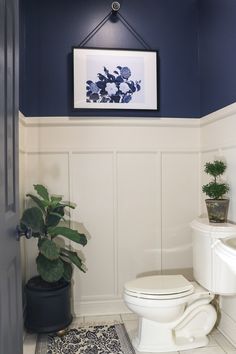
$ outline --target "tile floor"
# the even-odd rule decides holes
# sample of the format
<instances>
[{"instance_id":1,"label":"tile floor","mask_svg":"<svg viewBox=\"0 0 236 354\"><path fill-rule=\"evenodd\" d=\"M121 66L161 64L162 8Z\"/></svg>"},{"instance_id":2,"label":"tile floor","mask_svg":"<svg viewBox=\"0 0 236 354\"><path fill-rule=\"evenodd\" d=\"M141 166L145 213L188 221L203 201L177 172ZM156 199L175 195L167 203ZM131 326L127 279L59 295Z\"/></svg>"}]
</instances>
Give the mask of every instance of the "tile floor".
<instances>
[{"instance_id":1,"label":"tile floor","mask_svg":"<svg viewBox=\"0 0 236 354\"><path fill-rule=\"evenodd\" d=\"M184 351L176 352L169 352L169 354L226 354L224 353L231 354L236 354L236 349L218 330L214 330L209 336L210 340L207 347ZM115 320L119 321L123 321L130 337L132 338L132 335L137 327L137 318L134 314L127 314L104 316L91 316L81 317L75 320L78 323L86 323L91 322L96 323L113 321ZM24 346L24 354L35 354L36 335L27 334L25 339ZM147 353L141 353L144 354L149 354Z\"/></svg>"}]
</instances>

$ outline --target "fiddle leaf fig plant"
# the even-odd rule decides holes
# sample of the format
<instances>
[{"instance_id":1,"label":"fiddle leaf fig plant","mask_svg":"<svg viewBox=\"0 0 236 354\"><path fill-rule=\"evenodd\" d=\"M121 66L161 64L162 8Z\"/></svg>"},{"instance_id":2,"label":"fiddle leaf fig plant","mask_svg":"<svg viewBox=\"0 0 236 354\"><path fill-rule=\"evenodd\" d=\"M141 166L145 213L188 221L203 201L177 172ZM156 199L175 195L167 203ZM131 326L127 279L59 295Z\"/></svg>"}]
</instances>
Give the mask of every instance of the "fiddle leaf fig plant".
<instances>
[{"instance_id":1,"label":"fiddle leaf fig plant","mask_svg":"<svg viewBox=\"0 0 236 354\"><path fill-rule=\"evenodd\" d=\"M207 184L202 186L202 191L208 196L212 199L222 199L225 194L229 191L229 186L227 183L220 181L220 176L222 176L225 171L227 166L226 163L220 160L216 160L213 162L207 162L205 165L205 170L204 168L205 173L206 173L213 177L213 180L211 181Z\"/></svg>"},{"instance_id":2,"label":"fiddle leaf fig plant","mask_svg":"<svg viewBox=\"0 0 236 354\"><path fill-rule=\"evenodd\" d=\"M37 195L29 194L25 195L28 197L34 202L35 206L29 208L24 211L20 221L20 229L24 234L30 229L32 236L38 239L38 247L39 253L36 260L37 268L39 274L44 281L49 282L56 282L62 278L69 282L70 282L72 275L72 264L79 268L82 272L86 272L86 267L81 258L76 251L72 251L68 246L60 246L57 241L60 236L83 246L87 245L87 239L85 235L69 227L61 226L60 222L64 220L65 222L65 209L70 208L74 209L75 205L69 202L63 202L61 196L50 195L46 187L37 183L34 187Z\"/></svg>"}]
</instances>

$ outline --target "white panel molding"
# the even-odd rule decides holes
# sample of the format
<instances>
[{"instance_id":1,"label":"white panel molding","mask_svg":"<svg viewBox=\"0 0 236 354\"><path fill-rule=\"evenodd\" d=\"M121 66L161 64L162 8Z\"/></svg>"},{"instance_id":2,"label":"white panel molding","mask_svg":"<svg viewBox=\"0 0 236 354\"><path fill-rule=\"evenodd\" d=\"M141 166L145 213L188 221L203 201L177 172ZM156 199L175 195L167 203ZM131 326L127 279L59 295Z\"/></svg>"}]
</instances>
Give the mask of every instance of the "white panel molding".
<instances>
[{"instance_id":1,"label":"white panel molding","mask_svg":"<svg viewBox=\"0 0 236 354\"><path fill-rule=\"evenodd\" d=\"M69 184L68 188L69 196L68 194L69 200L69 201L72 200L73 196L73 186L72 177L72 173L70 173L72 170L73 169L72 164L72 153L68 151L67 150L68 158L68 167L67 165L68 171L67 169L68 177L68 184ZM71 214L73 217L73 213L74 209L71 209Z\"/></svg>"},{"instance_id":2,"label":"white panel molding","mask_svg":"<svg viewBox=\"0 0 236 354\"><path fill-rule=\"evenodd\" d=\"M206 126L223 119L236 115L236 103L234 103L232 104L227 106L214 112L209 114L205 116L200 119L200 126L202 127Z\"/></svg>"},{"instance_id":3,"label":"white panel molding","mask_svg":"<svg viewBox=\"0 0 236 354\"><path fill-rule=\"evenodd\" d=\"M162 165L161 158L164 153L176 155L199 153L199 120L191 119L114 119L97 120L93 119L48 118L28 119L20 115L20 124L25 144L21 145L25 158L25 177L27 181L27 169L28 159L37 162L38 157L42 163L42 167L39 166L40 174L44 174L43 163L54 156L56 165L58 155L68 155L68 160L63 167L66 171L67 178L69 199L73 201L76 192L73 188L73 157L81 154L90 156L91 154L99 156L106 154L112 154L112 168L113 218L113 232L107 236L113 239L113 263L112 268L114 290L110 295L104 291L102 295L98 295L102 288L98 286L98 293L88 295L84 294L80 296L77 294L73 302L76 315L103 314L128 312L119 293L124 273L120 274L118 238L118 182L118 156L130 154L141 154L154 155L150 162L150 176L156 176L156 183L152 181L153 194L156 204L157 220L153 225L154 238L149 240L150 244L158 245L151 255L152 259L162 257L162 212L161 208L162 202ZM113 135L116 130L106 130L105 127L122 127L119 137L118 142L107 146L91 145L91 133L93 138L97 133L104 137L105 142L110 140L106 140L110 131ZM72 144L69 138L71 133L76 135L84 127L88 127L85 132L90 138L88 145L86 140L81 141L81 135ZM27 265L30 269L31 258L26 255ZM31 188L26 180L26 189ZM123 131L126 135L126 140L122 137ZM148 174L144 180L148 181ZM146 264L143 269L148 269ZM67 140L63 140L64 134ZM143 140L137 140L137 136ZM154 221L152 215L150 220ZM139 129L134 131L132 128Z\"/></svg>"},{"instance_id":4,"label":"white panel molding","mask_svg":"<svg viewBox=\"0 0 236 354\"><path fill-rule=\"evenodd\" d=\"M207 153L215 153L219 155L220 155L221 148L219 148L216 146L212 147L206 148L201 149L201 152L202 154Z\"/></svg>"},{"instance_id":5,"label":"white panel molding","mask_svg":"<svg viewBox=\"0 0 236 354\"><path fill-rule=\"evenodd\" d=\"M155 161L156 174L162 176L162 165L161 161L163 154L179 155L184 154L198 154L199 164L199 181L201 172L200 162L202 154L210 152L224 155L224 151L236 147L235 140L228 138L221 126L224 120L229 128L236 115L236 105L232 105L201 119L155 119L140 118L132 119L118 119L110 118L106 119L70 118L52 118L28 119L20 115L20 124L22 135L20 151L24 156L24 167L27 172L27 159L32 155L38 156L44 160L44 156L68 155L68 163L65 167L68 175L68 187L69 199L73 200L74 193L72 180L73 156L79 154L112 154L113 196L113 234L109 236L114 238L113 250L114 286L114 294L81 296L81 300L75 299L74 308L77 315L120 313L128 311L119 295L118 234L117 230L118 224L118 203L117 192L118 188L117 171L117 154L155 154ZM97 130L101 135L101 128L114 127L128 129L135 128L145 132L144 143L142 141L133 143L132 129L128 132L131 140L130 146L125 139L111 145L103 146L96 143L91 145L91 136L88 144L78 138L78 142L70 145L70 132L83 129L88 126L88 131L96 134ZM207 140L201 145L197 137L200 131L205 133L204 139L210 134L215 135L215 126L224 138L219 140L217 135L215 140L211 139ZM161 239L161 258L163 243L162 223L163 217L161 208L159 209L160 224L156 226L156 237ZM155 187L156 199L160 200L163 205L162 184L161 177ZM58 130L60 135L59 144L55 145L51 135L55 132L55 144ZM224 331L225 321L221 323L220 330ZM148 138L149 134L153 133L155 131L149 144ZM106 144L105 134L111 130L102 130ZM63 130L67 136L67 140L63 141ZM158 132L155 145L153 137ZM199 182L199 197L201 194L201 187ZM159 142L159 136L163 136L163 140ZM200 196L197 204L200 205ZM192 144L191 138L195 137ZM165 137L167 142L163 144ZM26 188L30 187L26 184Z\"/></svg>"},{"instance_id":6,"label":"white panel molding","mask_svg":"<svg viewBox=\"0 0 236 354\"><path fill-rule=\"evenodd\" d=\"M127 119L122 119L119 125L113 125L113 121L106 125L102 125L100 121L94 125L86 124L80 125L79 122L71 125L70 120L66 120L65 125L61 125L64 118L54 120L50 119L49 125L47 125L49 119L45 118L41 119L42 124L32 125L32 119L22 118L27 144L27 152L66 151L74 152L87 151L146 151L148 152L165 150L174 151L199 149L200 143L200 129L199 122L193 119L184 119L184 125L180 122L165 123L161 122L157 123L156 120L151 126L146 119L142 119L142 125L138 125L133 122L132 125L126 125Z\"/></svg>"},{"instance_id":7,"label":"white panel molding","mask_svg":"<svg viewBox=\"0 0 236 354\"><path fill-rule=\"evenodd\" d=\"M236 143L232 144L232 142L228 142L230 143L225 143L220 146L216 142L215 146L212 146L208 148L203 148L201 149L201 153L217 153L217 155L221 156L224 149L225 150L232 149L236 148Z\"/></svg>"},{"instance_id":8,"label":"white panel molding","mask_svg":"<svg viewBox=\"0 0 236 354\"><path fill-rule=\"evenodd\" d=\"M118 126L129 127L151 127L166 128L166 127L179 129L188 128L195 128L200 129L217 122L224 119L230 118L236 115L236 102L217 111L205 116L200 119L184 118L170 118L166 117L156 118L158 117L152 118L143 117L137 118L117 118L111 117L105 118L71 117L33 117L27 118L19 111L19 118L20 126L27 128L60 127L72 127L76 126L99 127L114 127ZM46 149L39 145L36 149L27 149L27 152L31 153L40 151L45 152L53 152L54 148ZM56 149L55 152L67 151L76 152L82 152L83 150L68 149L68 146L60 146L60 150ZM164 147L164 151L178 151L175 149L169 149ZM210 146L207 150L215 150L216 146ZM122 147L121 151L125 150L129 151L131 149ZM163 149L155 149L155 152L161 152ZM154 151L151 149L147 149L148 152ZM180 148L179 152L186 150ZM229 147L233 146L231 141L231 145L226 145ZM200 145L199 147L201 151L207 151L201 149ZM196 147L193 151L198 151ZM105 151L110 150L107 147ZM26 150L22 147L22 151ZM185 149L189 151L189 148ZM96 147L94 150L97 151Z\"/></svg>"},{"instance_id":9,"label":"white panel molding","mask_svg":"<svg viewBox=\"0 0 236 354\"><path fill-rule=\"evenodd\" d=\"M26 133L25 124L24 126L25 119L21 113L19 111L19 152L21 153L25 153L25 148L26 150L25 143L25 131Z\"/></svg>"},{"instance_id":10,"label":"white panel molding","mask_svg":"<svg viewBox=\"0 0 236 354\"><path fill-rule=\"evenodd\" d=\"M201 162L202 155L200 151L198 153L198 215L201 215L202 211L202 191L201 176L202 172L201 170L201 166L202 160Z\"/></svg>"},{"instance_id":11,"label":"white panel molding","mask_svg":"<svg viewBox=\"0 0 236 354\"><path fill-rule=\"evenodd\" d=\"M172 127L181 128L186 127L199 128L228 117L236 115L236 103L233 103L225 107L209 114L198 119L188 118L150 117L145 117L123 118L109 117L105 118L95 117L48 117L26 117L19 111L19 119L22 125L26 127L34 127L57 126L147 126Z\"/></svg>"},{"instance_id":12,"label":"white panel molding","mask_svg":"<svg viewBox=\"0 0 236 354\"><path fill-rule=\"evenodd\" d=\"M214 147L210 146L202 149L198 140L198 136L200 129L204 129L223 119L222 112L221 115L213 115L201 119L172 119L168 118L162 119L149 119L145 118L133 119L118 119L110 118L106 119L76 118L52 118L46 117L29 119L20 114L20 127L22 135L20 149L21 153L25 155L25 169L27 172L27 158L33 155L38 156L43 159L53 155L68 155L68 163L66 167L68 178L68 187L69 199L73 200L74 193L72 180L73 162L73 156L80 154L112 154L113 194L113 233L109 236L113 237L113 268L114 294L110 294L82 296L79 301L75 298L74 305L75 312L80 315L117 313L126 312L128 311L119 295L118 232L118 203L117 192L118 188L117 171L117 154L155 154L155 163L156 175L160 177L153 191L156 195L156 200L163 205L162 184L162 158L163 154L171 154L175 155L188 154L198 154L200 167L200 158L202 152L219 150L218 146ZM121 139L113 145L101 146L95 142L95 144L88 143L79 139L72 144L68 138L72 131L83 129L87 127L85 132L94 134L97 130L101 134L101 127L105 138L110 131L105 129L108 127L117 127L122 128L122 133L127 130L131 143L128 147L126 141ZM163 242L162 222L163 218L161 207L158 212L161 213L156 217L160 220L160 224L156 223L156 240L160 238L161 250L161 268L163 265L163 256L162 252ZM135 140L133 145L133 130L129 128L139 129L138 133L141 138L140 129L144 131L144 142ZM56 140L51 139L55 131L55 138L59 131L59 144L55 145ZM232 111L227 110L226 118L233 114ZM63 137L64 131L68 140L64 141ZM157 139L155 144L153 138L157 132ZM149 134L152 134L152 140L148 141ZM159 142L159 137L165 138ZM152 129L156 129L154 134ZM29 188L28 184L24 187ZM110 132L114 133L114 129Z\"/></svg>"},{"instance_id":13,"label":"white panel molding","mask_svg":"<svg viewBox=\"0 0 236 354\"><path fill-rule=\"evenodd\" d=\"M68 187L69 199L73 200L74 193L72 180L73 172L73 157L78 154L112 154L113 202L113 231L111 236L113 240L113 269L114 293L110 294L82 296L74 300L74 310L77 315L86 315L119 313L128 312L119 294L118 233L118 195L117 160L118 154L155 154L155 164L156 174L159 178L152 192L156 194L156 198L163 206L162 179L162 160L163 154L198 154L199 168L199 199L195 202L200 214L201 198L201 161L204 154L223 155L228 149L236 149L235 135L236 109L235 103L200 119L158 118L81 118L60 117L26 118L20 113L19 117L20 135L20 154L23 156L21 170L22 189L29 188L27 182L28 158L38 156L44 160L44 156L68 155L68 161L65 167L68 178ZM236 322L222 309L222 318L219 328L229 340L233 341L233 337L236 330ZM161 265L163 269L163 243L163 211L161 207L157 218L161 222L156 224L156 238L160 238L161 250ZM119 137L114 143L111 139L106 140L107 136L111 133L114 138L114 131L118 131ZM30 268L30 259L26 256L26 266ZM88 135L88 140L82 139L84 132ZM75 133L74 140L70 142L70 135ZM98 131L99 139L93 140ZM26 189L20 193L25 196ZM55 132L55 141L51 138ZM105 145L101 141L103 136ZM67 139L62 139L64 134ZM126 135L123 140L124 131ZM57 139L57 132L60 137Z\"/></svg>"},{"instance_id":14,"label":"white panel molding","mask_svg":"<svg viewBox=\"0 0 236 354\"><path fill-rule=\"evenodd\" d=\"M116 314L129 313L130 311L126 306L122 298L116 298L112 299L103 300L83 301L75 301L74 304L74 309L73 309L76 316L80 316L101 315L105 315Z\"/></svg>"},{"instance_id":15,"label":"white panel molding","mask_svg":"<svg viewBox=\"0 0 236 354\"><path fill-rule=\"evenodd\" d=\"M231 149L235 149L236 147L236 143L234 144L221 147L222 148L218 150L222 150L226 151Z\"/></svg>"},{"instance_id":16,"label":"white panel molding","mask_svg":"<svg viewBox=\"0 0 236 354\"><path fill-rule=\"evenodd\" d=\"M113 149L109 148L105 149L97 148L99 149L90 149L86 148L76 149L70 149L66 147L60 149L56 148L55 149L51 148L43 148L43 147L39 149L22 149L20 150L22 153L31 155L35 154L39 155L48 154L100 154L107 153L116 154L120 153L127 154L131 153L144 154L144 153L151 154L149 153L158 154L163 153L182 154L180 153L187 154L199 153L199 149L194 149L196 148L191 149L187 148L185 149L181 148L159 149L141 149L135 148ZM213 148L209 150L217 150Z\"/></svg>"},{"instance_id":17,"label":"white panel molding","mask_svg":"<svg viewBox=\"0 0 236 354\"><path fill-rule=\"evenodd\" d=\"M116 295L117 296L118 296L119 290L119 285L118 287L119 282L118 275L118 231L117 233L118 225L118 198L117 193L118 189L117 172L118 168L117 163L117 152L113 152L113 181L113 230L114 246L113 250L114 260L114 291Z\"/></svg>"},{"instance_id":18,"label":"white panel molding","mask_svg":"<svg viewBox=\"0 0 236 354\"><path fill-rule=\"evenodd\" d=\"M228 159L229 150L236 150L236 141L235 137L236 125L236 102L226 107L202 118L201 121L201 151L202 159L204 162L208 153L210 158L216 156L226 157L228 165L227 178L231 183L231 191L235 189L234 167L236 163L236 154L234 159L233 156L235 155L231 153L231 158ZM236 347L235 333L236 333L236 320L231 316L232 310L235 306L235 298L230 299L230 297L225 305L223 300L221 303L221 316L218 328L229 341ZM233 212L235 203L233 195L230 195L232 209L230 217L235 223L236 219L235 211L233 215ZM205 178L205 177L202 173L202 177Z\"/></svg>"},{"instance_id":19,"label":"white panel molding","mask_svg":"<svg viewBox=\"0 0 236 354\"><path fill-rule=\"evenodd\" d=\"M204 152L211 152L211 150L218 150L218 154L220 155L222 149L231 148L235 146L235 141L236 119L236 103L235 103L213 113L201 119L201 150Z\"/></svg>"},{"instance_id":20,"label":"white panel molding","mask_svg":"<svg viewBox=\"0 0 236 354\"><path fill-rule=\"evenodd\" d=\"M161 269L163 269L163 213L162 208L163 202L162 183L162 172L163 160L162 162L163 156L163 152L159 151L157 152L156 153L156 172L157 176L159 173L159 183L157 184L156 193L156 200L160 199L159 204L160 202L159 219L158 217L159 223L159 225L157 222L156 227L156 234L160 233L160 246L161 250L160 255L160 261Z\"/></svg>"},{"instance_id":21,"label":"white panel molding","mask_svg":"<svg viewBox=\"0 0 236 354\"><path fill-rule=\"evenodd\" d=\"M170 118L166 117L164 118L152 117L154 118L146 117L123 118L109 117L105 118L75 117L30 117L26 118L20 111L20 119L25 127L44 127L55 126L59 127L72 126L96 126L94 127L103 126L115 126L136 127L134 126L143 127L169 127L182 128L186 127L199 128L200 124L200 119L186 118Z\"/></svg>"}]
</instances>

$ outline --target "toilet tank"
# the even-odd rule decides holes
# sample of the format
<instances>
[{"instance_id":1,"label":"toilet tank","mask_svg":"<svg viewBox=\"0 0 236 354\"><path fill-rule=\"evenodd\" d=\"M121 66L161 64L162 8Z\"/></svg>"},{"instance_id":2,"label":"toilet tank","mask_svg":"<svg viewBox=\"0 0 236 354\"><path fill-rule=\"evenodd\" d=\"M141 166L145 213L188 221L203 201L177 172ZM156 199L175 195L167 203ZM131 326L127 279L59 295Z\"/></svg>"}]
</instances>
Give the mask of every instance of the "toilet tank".
<instances>
[{"instance_id":1,"label":"toilet tank","mask_svg":"<svg viewBox=\"0 0 236 354\"><path fill-rule=\"evenodd\" d=\"M236 225L231 223L214 224L209 223L208 219L200 218L191 222L193 247L193 271L195 280L205 288L216 294L225 295L229 295L236 294L236 250L235 248L227 252L224 241L236 237ZM231 243L227 242L229 248ZM228 263L228 253L230 259ZM234 262L235 266L233 267Z\"/></svg>"}]
</instances>

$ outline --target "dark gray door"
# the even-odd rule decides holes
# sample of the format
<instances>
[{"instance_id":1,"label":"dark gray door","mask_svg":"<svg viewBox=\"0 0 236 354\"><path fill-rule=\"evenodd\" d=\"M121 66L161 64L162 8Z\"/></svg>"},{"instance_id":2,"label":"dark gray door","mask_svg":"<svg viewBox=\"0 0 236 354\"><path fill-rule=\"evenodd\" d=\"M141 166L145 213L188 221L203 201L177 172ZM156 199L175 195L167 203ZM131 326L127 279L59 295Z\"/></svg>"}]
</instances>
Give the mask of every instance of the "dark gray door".
<instances>
[{"instance_id":1,"label":"dark gray door","mask_svg":"<svg viewBox=\"0 0 236 354\"><path fill-rule=\"evenodd\" d=\"M20 261L20 255L19 242L16 240L15 231L18 220L18 42L18 0L0 0L0 354L22 354L22 307Z\"/></svg>"}]
</instances>

